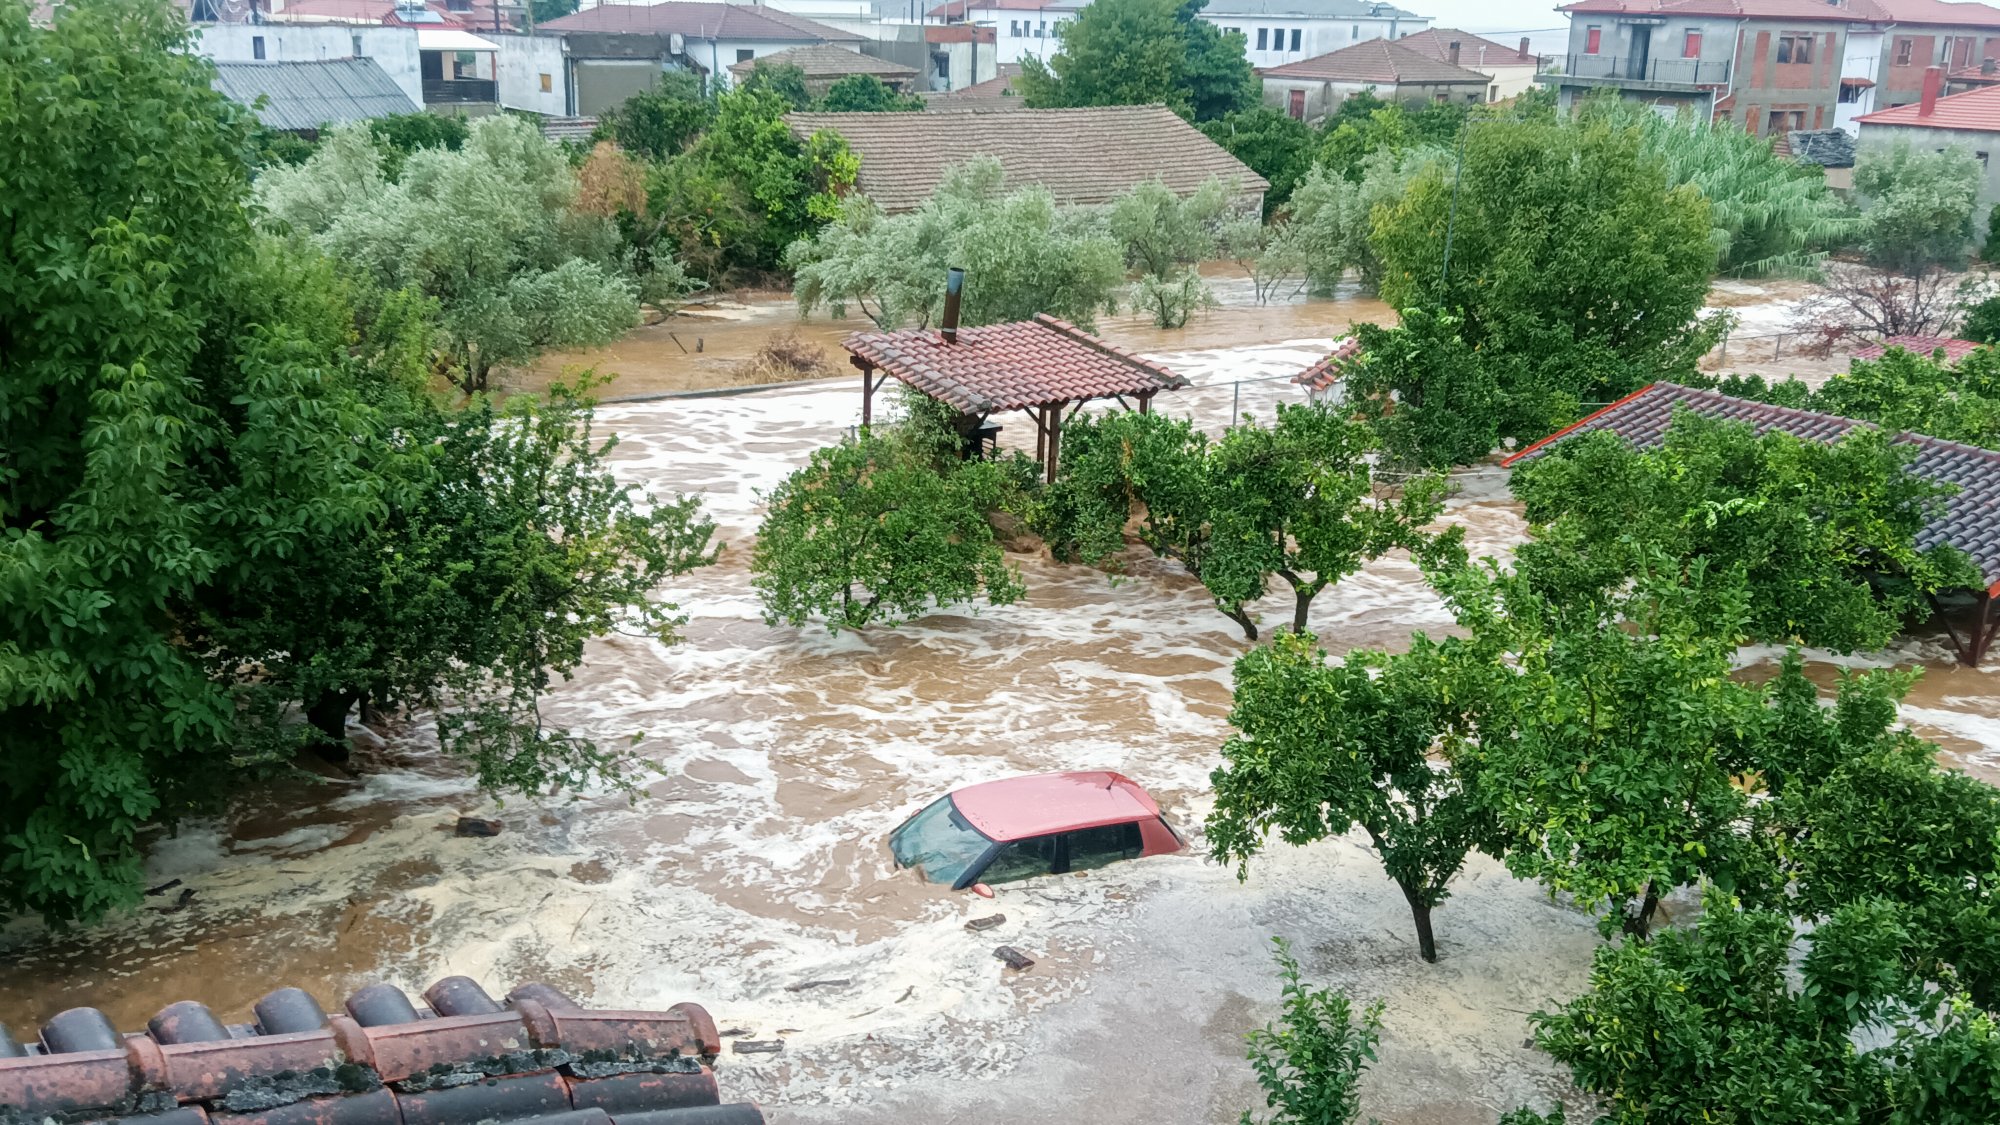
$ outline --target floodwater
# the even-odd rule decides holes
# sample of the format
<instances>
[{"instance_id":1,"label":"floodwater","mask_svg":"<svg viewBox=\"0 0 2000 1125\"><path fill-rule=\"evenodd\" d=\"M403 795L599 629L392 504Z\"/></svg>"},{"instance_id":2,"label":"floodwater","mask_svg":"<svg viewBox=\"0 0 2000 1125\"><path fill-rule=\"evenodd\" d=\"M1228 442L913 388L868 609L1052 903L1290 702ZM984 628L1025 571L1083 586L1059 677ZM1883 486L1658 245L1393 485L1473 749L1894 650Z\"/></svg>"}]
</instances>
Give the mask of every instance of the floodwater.
<instances>
[{"instance_id":1,"label":"floodwater","mask_svg":"<svg viewBox=\"0 0 2000 1125\"><path fill-rule=\"evenodd\" d=\"M1192 853L1002 887L993 902L924 885L890 869L883 837L908 814L951 787L1025 771L1110 767L1140 780L1186 833L1199 829L1229 710L1229 665L1247 644L1177 568L1135 554L1124 580L1015 553L1029 596L1015 607L941 612L894 632L855 634L764 625L745 571L762 493L859 419L859 389L844 380L740 395L615 404L600 410L619 473L657 493L700 493L728 545L720 561L667 591L691 616L680 646L623 636L596 642L576 679L552 692L544 717L633 745L651 770L638 799L603 792L571 801L483 800L413 726L360 753L355 779L300 778L236 796L227 811L153 840L149 882L181 885L90 931L54 934L25 921L0 930L0 1016L19 1030L75 1004L97 1005L131 1029L171 1001L196 997L233 1019L271 987L302 985L328 1004L378 978L416 989L444 974L467 973L496 990L543 978L587 1001L624 1008L702 1002L724 1028L787 1041L780 1056L725 1056L718 1070L726 1094L763 1100L776 1120L1052 1119L1082 1111L1183 1122L1231 1121L1254 1102L1240 1034L1272 1017L1277 997L1264 939L1289 936L1313 977L1389 1003L1383 1050L1364 1108L1396 1122L1485 1120L1524 1101L1545 1106L1567 1088L1547 1059L1523 1047L1528 1012L1581 990L1597 939L1590 921L1478 859L1437 916L1443 962L1416 960L1400 895L1353 840L1274 850L1243 882ZM1196 383L1156 402L1211 429L1300 396L1284 378L1316 359L1367 303L1335 301L1213 313L1241 316L1264 344L1226 344L1221 327L1174 335L1113 321L1112 338L1141 345ZM1937 637L1918 637L1880 659L1929 667L1904 713L1957 766L2000 780L2000 680L1951 665ZM1331 649L1404 645L1412 630L1442 631L1450 620L1406 557L1389 556L1320 595L1311 622ZM1504 556L1523 528L1497 469L1469 470L1444 518L1464 526L1475 551ZM740 358L781 320L763 311L706 340L703 355ZM448 830L459 813L497 816L507 827L494 839L455 839ZM1001 942L1026 950L1038 964L1017 974L991 957ZM1007 444L1032 444L1032 426L1003 419ZM1853 662L1820 658L1812 671L1825 684ZM1259 607L1268 623L1285 619L1290 602L1275 596ZM963 922L998 911L1006 923L974 935ZM1752 670L1778 654L1746 652Z\"/></svg>"}]
</instances>

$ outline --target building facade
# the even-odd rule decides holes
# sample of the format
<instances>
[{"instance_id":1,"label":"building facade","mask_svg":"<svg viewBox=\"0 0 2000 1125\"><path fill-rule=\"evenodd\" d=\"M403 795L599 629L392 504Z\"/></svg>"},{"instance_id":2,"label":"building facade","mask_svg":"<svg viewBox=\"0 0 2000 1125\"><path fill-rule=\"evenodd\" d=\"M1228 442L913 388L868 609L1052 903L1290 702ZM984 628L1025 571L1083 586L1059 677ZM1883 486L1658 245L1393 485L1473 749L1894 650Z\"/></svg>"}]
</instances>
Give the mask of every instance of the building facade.
<instances>
[{"instance_id":1,"label":"building facade","mask_svg":"<svg viewBox=\"0 0 2000 1125\"><path fill-rule=\"evenodd\" d=\"M1254 68L1274 67L1317 57L1361 42L1378 39L1397 39L1428 29L1432 20L1384 3L1371 3L1364 0L1211 0L1199 17L1226 31L1233 30L1245 35L1247 57Z\"/></svg>"}]
</instances>

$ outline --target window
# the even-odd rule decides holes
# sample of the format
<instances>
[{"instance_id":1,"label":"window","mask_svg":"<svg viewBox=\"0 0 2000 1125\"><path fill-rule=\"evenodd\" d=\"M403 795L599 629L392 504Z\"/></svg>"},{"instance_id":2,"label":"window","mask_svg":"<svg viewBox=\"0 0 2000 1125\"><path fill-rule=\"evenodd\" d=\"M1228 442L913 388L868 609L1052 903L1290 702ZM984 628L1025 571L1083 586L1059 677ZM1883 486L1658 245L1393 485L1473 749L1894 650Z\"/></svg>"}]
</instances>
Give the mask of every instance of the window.
<instances>
[{"instance_id":1,"label":"window","mask_svg":"<svg viewBox=\"0 0 2000 1125\"><path fill-rule=\"evenodd\" d=\"M365 56L362 37L358 34L353 34L351 38L353 56L358 58Z\"/></svg>"},{"instance_id":2,"label":"window","mask_svg":"<svg viewBox=\"0 0 2000 1125\"><path fill-rule=\"evenodd\" d=\"M744 62L752 60L755 56L754 49L737 49L736 54L736 62Z\"/></svg>"},{"instance_id":3,"label":"window","mask_svg":"<svg viewBox=\"0 0 2000 1125\"><path fill-rule=\"evenodd\" d=\"M1358 24L1354 24L1351 28L1351 39L1358 41L1360 38L1360 28Z\"/></svg>"},{"instance_id":4,"label":"window","mask_svg":"<svg viewBox=\"0 0 2000 1125\"><path fill-rule=\"evenodd\" d=\"M1856 85L1842 83L1837 98L1839 104L1857 104L1861 102L1864 88Z\"/></svg>"},{"instance_id":5,"label":"window","mask_svg":"<svg viewBox=\"0 0 2000 1125\"><path fill-rule=\"evenodd\" d=\"M935 77L949 80L949 56L945 53L935 51L932 55Z\"/></svg>"},{"instance_id":6,"label":"window","mask_svg":"<svg viewBox=\"0 0 2000 1125\"><path fill-rule=\"evenodd\" d=\"M1803 111L1794 111L1774 110L1769 113L1767 133L1774 136L1782 132L1795 131L1803 128Z\"/></svg>"},{"instance_id":7,"label":"window","mask_svg":"<svg viewBox=\"0 0 2000 1125\"><path fill-rule=\"evenodd\" d=\"M1094 869L1121 860L1139 857L1143 849L1139 827L1135 822L1076 831L1068 834L1065 841L1068 853L1067 871L1080 871Z\"/></svg>"},{"instance_id":8,"label":"window","mask_svg":"<svg viewBox=\"0 0 2000 1125\"><path fill-rule=\"evenodd\" d=\"M548 73L539 73L539 83L540 91L544 93L548 93L552 92L552 75Z\"/></svg>"},{"instance_id":9,"label":"window","mask_svg":"<svg viewBox=\"0 0 2000 1125\"><path fill-rule=\"evenodd\" d=\"M1499 97L1498 88L1497 84L1489 88L1487 102L1497 102Z\"/></svg>"},{"instance_id":10,"label":"window","mask_svg":"<svg viewBox=\"0 0 2000 1125\"><path fill-rule=\"evenodd\" d=\"M1056 836L1045 836L1011 843L1000 848L978 877L980 882L995 883L1026 879L1054 873L1060 838Z\"/></svg>"},{"instance_id":11,"label":"window","mask_svg":"<svg viewBox=\"0 0 2000 1125\"><path fill-rule=\"evenodd\" d=\"M1586 31L1586 39L1584 53L1594 55L1600 53L1601 41L1601 28L1597 26L1587 26Z\"/></svg>"},{"instance_id":12,"label":"window","mask_svg":"<svg viewBox=\"0 0 2000 1125\"><path fill-rule=\"evenodd\" d=\"M1013 37L1019 37L1021 33L1020 28L1020 21L1016 20L1010 20L1009 34Z\"/></svg>"},{"instance_id":13,"label":"window","mask_svg":"<svg viewBox=\"0 0 2000 1125\"><path fill-rule=\"evenodd\" d=\"M1261 51L1268 49L1268 28L1258 28L1257 37L1256 49Z\"/></svg>"},{"instance_id":14,"label":"window","mask_svg":"<svg viewBox=\"0 0 2000 1125\"><path fill-rule=\"evenodd\" d=\"M266 60L266 48L264 36L254 36L252 39L252 51L253 59L258 60Z\"/></svg>"},{"instance_id":15,"label":"window","mask_svg":"<svg viewBox=\"0 0 2000 1125\"><path fill-rule=\"evenodd\" d=\"M1039 22L1034 31L1034 38L1044 38L1046 30L1046 21Z\"/></svg>"},{"instance_id":16,"label":"window","mask_svg":"<svg viewBox=\"0 0 2000 1125\"><path fill-rule=\"evenodd\" d=\"M1701 31L1697 29L1687 29L1684 35L1683 58L1694 59L1700 57L1703 36Z\"/></svg>"},{"instance_id":17,"label":"window","mask_svg":"<svg viewBox=\"0 0 2000 1125\"><path fill-rule=\"evenodd\" d=\"M1290 51L1297 52L1301 50L1302 33L1302 29L1295 28L1290 31Z\"/></svg>"},{"instance_id":18,"label":"window","mask_svg":"<svg viewBox=\"0 0 2000 1125\"><path fill-rule=\"evenodd\" d=\"M1813 38L1809 34L1795 36L1781 36L1778 41L1778 47L1776 61L1781 64L1791 63L1802 64L1809 64L1811 60Z\"/></svg>"},{"instance_id":19,"label":"window","mask_svg":"<svg viewBox=\"0 0 2000 1125\"><path fill-rule=\"evenodd\" d=\"M1901 66L1911 65L1913 58L1914 40L1909 38L1898 38L1895 42L1895 48L1894 65Z\"/></svg>"},{"instance_id":20,"label":"window","mask_svg":"<svg viewBox=\"0 0 2000 1125\"><path fill-rule=\"evenodd\" d=\"M1305 91L1301 89L1293 89L1288 92L1288 115L1294 119L1303 120L1305 115Z\"/></svg>"}]
</instances>

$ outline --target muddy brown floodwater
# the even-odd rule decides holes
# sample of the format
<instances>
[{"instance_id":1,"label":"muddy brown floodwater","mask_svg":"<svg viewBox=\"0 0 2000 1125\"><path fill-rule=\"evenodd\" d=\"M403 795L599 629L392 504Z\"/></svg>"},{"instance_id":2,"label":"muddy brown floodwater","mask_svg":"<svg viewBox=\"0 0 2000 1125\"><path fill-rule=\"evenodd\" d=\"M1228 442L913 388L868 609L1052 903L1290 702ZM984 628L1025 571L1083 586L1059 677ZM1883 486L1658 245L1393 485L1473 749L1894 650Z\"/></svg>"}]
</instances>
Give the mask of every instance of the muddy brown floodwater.
<instances>
[{"instance_id":1,"label":"muddy brown floodwater","mask_svg":"<svg viewBox=\"0 0 2000 1125\"><path fill-rule=\"evenodd\" d=\"M938 613L890 634L767 627L745 572L761 493L858 420L858 391L848 380L735 395L606 405L599 418L619 436L616 471L656 493L700 493L729 544L720 561L666 591L691 615L680 646L620 635L594 643L578 676L551 693L545 717L634 744L652 769L641 794L493 804L477 795L417 725L362 753L355 779L296 779L237 794L225 813L150 839L149 882L181 886L95 928L58 934L21 920L0 931L0 1018L21 1029L75 1004L97 1005L130 1029L173 1000L198 997L233 1019L272 986L296 983L329 1003L378 978L410 988L459 972L498 988L543 978L596 1005L642 1008L698 1000L728 1027L787 1041L780 1056L724 1056L720 1079L731 1096L761 1099L777 1121L1052 1120L1097 1113L1107 1120L1230 1121L1255 1102L1240 1036L1276 1010L1266 939L1291 938L1313 977L1388 1003L1381 1063L1369 1079L1366 1111L1394 1122L1491 1121L1500 1110L1568 1097L1566 1079L1524 1043L1527 1012L1580 991L1597 938L1591 921L1480 859L1468 866L1436 920L1444 959L1433 967L1415 959L1401 897L1353 840L1273 850L1244 881L1190 853L1002 887L994 902L944 892L890 870L883 837L905 816L950 787L1024 771L1111 767L1146 784L1182 830L1198 833L1227 723L1230 665L1246 642L1176 567L1135 556L1126 580L1015 553L1030 593L1015 607ZM1157 402L1210 428L1299 396L1282 378L1314 361L1349 320L1382 312L1368 303L1332 301L1282 309L1220 310L1237 325L1169 335L1114 321L1111 336L1144 347L1196 384ZM1843 667L1897 664L1928 669L1904 714L1955 766L2000 779L2000 680L1950 664L1937 637L1922 636L1868 662L1814 656L1813 675L1828 685ZM1411 630L1442 631L1450 621L1407 557L1387 556L1320 596L1311 622L1332 649L1405 645ZM1464 525L1475 550L1504 557L1523 529L1502 474L1491 468L1464 472L1445 519ZM786 316L752 305L734 335L706 337L704 356L739 360ZM661 386L688 372L654 343L627 341ZM461 812L501 818L500 837L458 840L448 829ZM1027 950L1038 964L1015 974L991 956L1000 942ZM963 922L998 911L1006 923L976 935ZM1777 653L1746 651L1746 674L1758 674ZM1032 427L1009 423L1003 441L1032 441ZM1272 622L1290 612L1276 597L1257 608Z\"/></svg>"}]
</instances>

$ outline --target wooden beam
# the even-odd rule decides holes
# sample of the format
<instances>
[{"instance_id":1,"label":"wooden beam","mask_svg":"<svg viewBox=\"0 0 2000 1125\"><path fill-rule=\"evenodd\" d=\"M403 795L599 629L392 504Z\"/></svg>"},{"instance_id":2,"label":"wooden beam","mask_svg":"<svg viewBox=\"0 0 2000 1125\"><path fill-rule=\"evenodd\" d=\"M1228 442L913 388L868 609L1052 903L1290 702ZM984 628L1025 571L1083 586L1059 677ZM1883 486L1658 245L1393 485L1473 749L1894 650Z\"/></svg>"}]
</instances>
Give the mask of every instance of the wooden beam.
<instances>
[{"instance_id":1,"label":"wooden beam","mask_svg":"<svg viewBox=\"0 0 2000 1125\"><path fill-rule=\"evenodd\" d=\"M1056 477L1060 448L1060 437L1063 418L1060 403L1051 408L1051 426L1048 438L1048 451L1045 468L1045 478L1048 483L1053 483Z\"/></svg>"}]
</instances>

